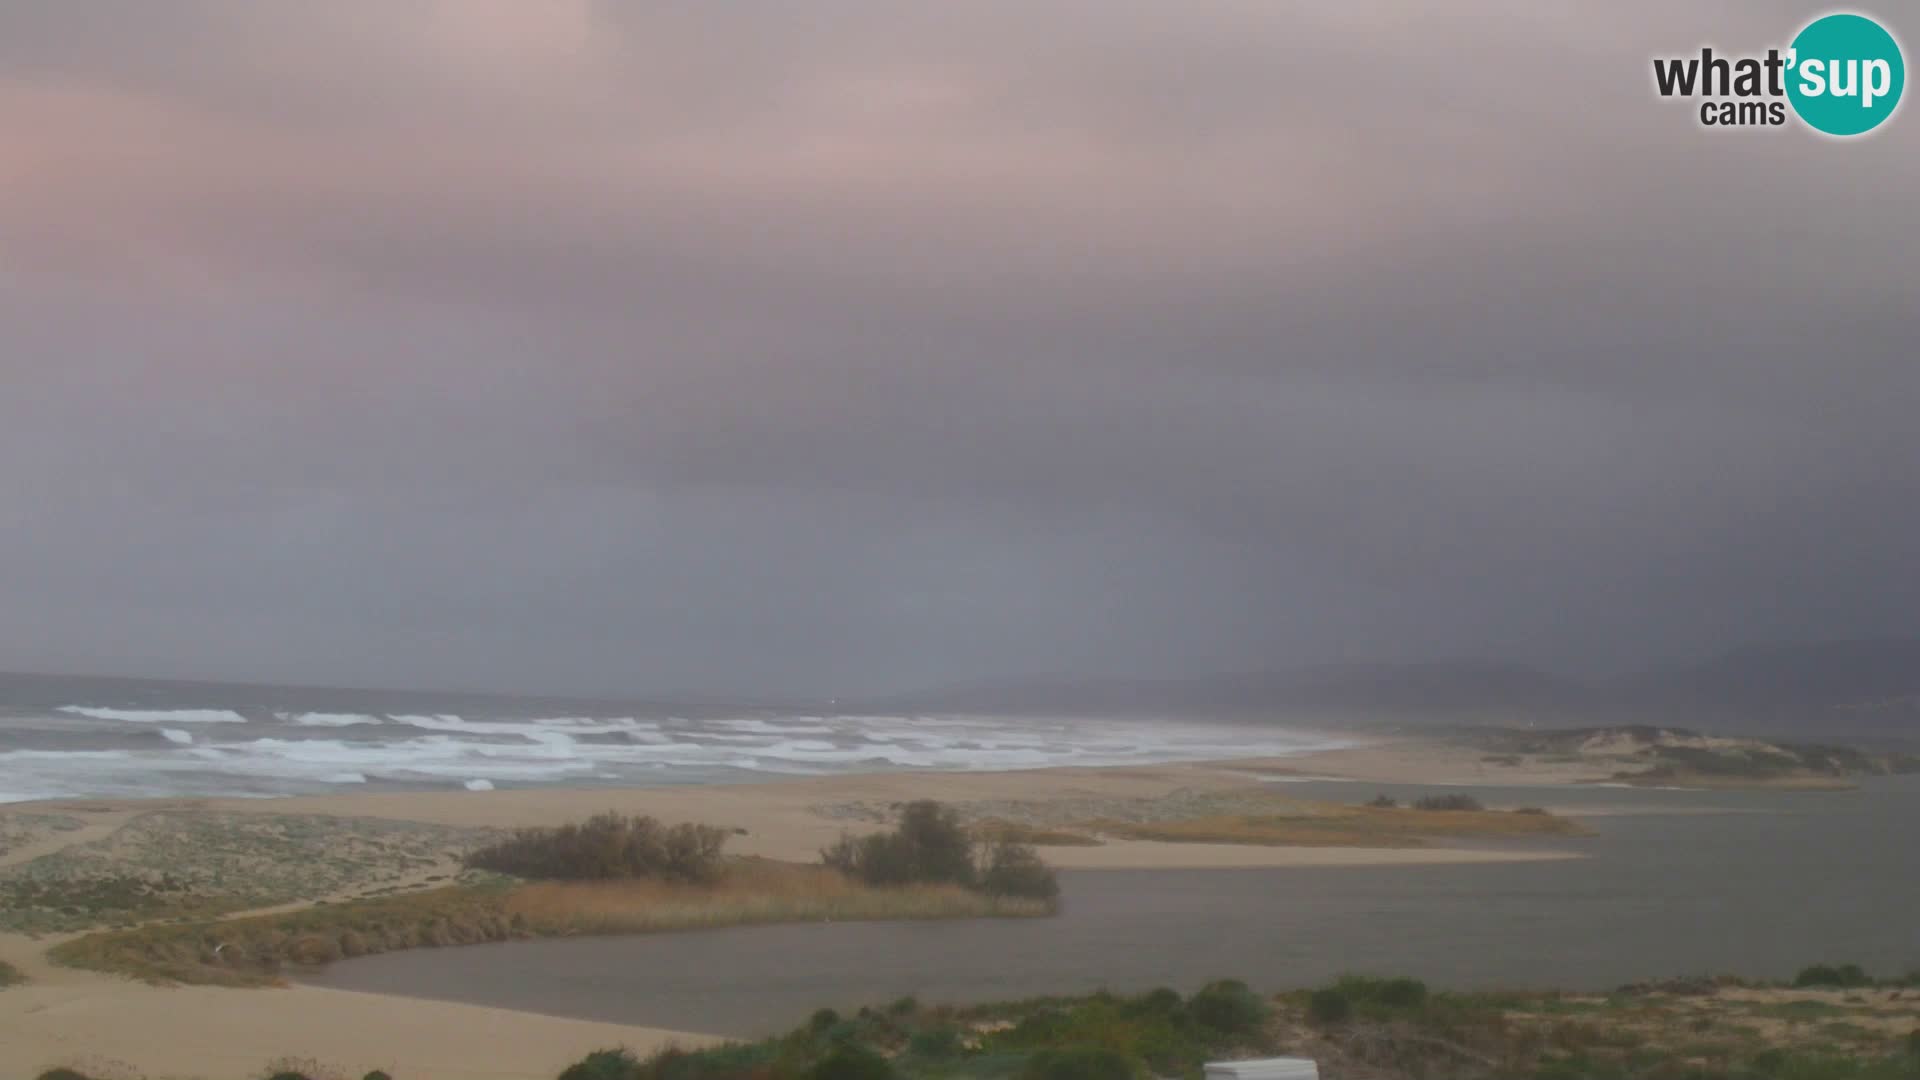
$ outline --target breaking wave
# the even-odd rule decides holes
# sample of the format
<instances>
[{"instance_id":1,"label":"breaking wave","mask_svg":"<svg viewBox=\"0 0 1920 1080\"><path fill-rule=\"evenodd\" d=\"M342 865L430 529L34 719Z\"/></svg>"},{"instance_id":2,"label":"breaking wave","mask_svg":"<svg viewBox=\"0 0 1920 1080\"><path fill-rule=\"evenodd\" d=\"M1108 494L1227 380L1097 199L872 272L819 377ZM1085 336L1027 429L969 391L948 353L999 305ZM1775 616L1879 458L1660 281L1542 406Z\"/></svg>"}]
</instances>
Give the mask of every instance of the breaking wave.
<instances>
[{"instance_id":1,"label":"breaking wave","mask_svg":"<svg viewBox=\"0 0 1920 1080\"><path fill-rule=\"evenodd\" d=\"M230 710L216 709L134 710L70 705L59 707L59 712L95 719L136 723L247 723L245 716Z\"/></svg>"},{"instance_id":2,"label":"breaking wave","mask_svg":"<svg viewBox=\"0 0 1920 1080\"><path fill-rule=\"evenodd\" d=\"M401 789L444 788L477 790L530 785L602 786L715 783L767 775L800 775L899 770L994 771L1068 765L1094 766L1280 756L1347 745L1337 738L1263 725L1042 718L879 716L751 716L698 720L625 716L468 716L455 713L362 713L307 711L264 713L250 725L238 712L217 709L139 710L67 706L58 713L129 725L123 749L99 750L99 727L89 727L87 749L51 749L38 744L0 754L0 799L148 795L272 795L320 793L347 785ZM220 725L193 732L175 724Z\"/></svg>"}]
</instances>

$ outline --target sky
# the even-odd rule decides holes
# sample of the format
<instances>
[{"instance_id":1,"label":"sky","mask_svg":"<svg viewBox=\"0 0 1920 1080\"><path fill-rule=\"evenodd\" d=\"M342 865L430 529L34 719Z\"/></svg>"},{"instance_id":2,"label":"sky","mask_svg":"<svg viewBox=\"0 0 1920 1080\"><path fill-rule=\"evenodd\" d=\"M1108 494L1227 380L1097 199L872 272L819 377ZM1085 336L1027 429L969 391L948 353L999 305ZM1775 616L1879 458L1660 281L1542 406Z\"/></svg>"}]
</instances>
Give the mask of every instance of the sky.
<instances>
[{"instance_id":1,"label":"sky","mask_svg":"<svg viewBox=\"0 0 1920 1080\"><path fill-rule=\"evenodd\" d=\"M1264 0L660 4L579 0L0 2L0 669L587 694L853 695L1044 674L1163 677L1368 660L1500 657L1576 673L1617 671L1757 641L1912 634L1920 605L1920 122L1909 105L1872 137L1837 142L1800 129L1714 132L1652 90L1651 57L1783 45L1818 7L1786 3L1274 3Z\"/></svg>"}]
</instances>

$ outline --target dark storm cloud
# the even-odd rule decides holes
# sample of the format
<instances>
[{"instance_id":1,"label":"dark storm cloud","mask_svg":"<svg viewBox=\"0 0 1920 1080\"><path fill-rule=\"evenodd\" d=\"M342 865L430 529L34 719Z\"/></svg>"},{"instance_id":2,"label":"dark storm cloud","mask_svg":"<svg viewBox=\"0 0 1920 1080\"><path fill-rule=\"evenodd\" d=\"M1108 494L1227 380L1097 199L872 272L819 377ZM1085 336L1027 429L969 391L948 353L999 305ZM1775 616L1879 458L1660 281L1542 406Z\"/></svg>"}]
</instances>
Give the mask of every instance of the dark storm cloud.
<instances>
[{"instance_id":1,"label":"dark storm cloud","mask_svg":"<svg viewBox=\"0 0 1920 1080\"><path fill-rule=\"evenodd\" d=\"M1910 632L1920 511L1905 464L1919 458L1910 194L1920 170L1911 117L1856 146L1793 132L1708 134L1648 86L1649 55L1777 44L1811 11L1790 6L1518 5L1440 16L1413 4L729 5L714 11L634 4L152 5L100 1L0 13L0 483L0 597L17 613L0 639L4 666L534 689L852 692L1038 671L1176 673L1379 656L1512 655L1582 670L1751 639Z\"/></svg>"}]
</instances>

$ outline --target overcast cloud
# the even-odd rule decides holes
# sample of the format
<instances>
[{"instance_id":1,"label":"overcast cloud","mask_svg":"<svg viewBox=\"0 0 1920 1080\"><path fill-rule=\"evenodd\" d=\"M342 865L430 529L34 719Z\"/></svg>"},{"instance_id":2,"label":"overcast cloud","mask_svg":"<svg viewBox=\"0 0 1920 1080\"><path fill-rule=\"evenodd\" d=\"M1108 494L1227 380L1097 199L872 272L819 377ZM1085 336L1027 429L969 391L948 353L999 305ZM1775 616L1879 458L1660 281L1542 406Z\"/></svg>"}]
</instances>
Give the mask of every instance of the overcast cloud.
<instances>
[{"instance_id":1,"label":"overcast cloud","mask_svg":"<svg viewBox=\"0 0 1920 1080\"><path fill-rule=\"evenodd\" d=\"M670 4L495 0L340 3L0 2L0 648L0 668L535 691L851 694L1036 673L1170 675L1368 658L1503 657L1600 672L1755 640L1911 634L1920 604L1920 203L1920 123L1910 107L1871 139L1831 143L1803 131L1712 133L1650 89L1651 55L1780 45L1819 6L1194 2Z\"/></svg>"}]
</instances>

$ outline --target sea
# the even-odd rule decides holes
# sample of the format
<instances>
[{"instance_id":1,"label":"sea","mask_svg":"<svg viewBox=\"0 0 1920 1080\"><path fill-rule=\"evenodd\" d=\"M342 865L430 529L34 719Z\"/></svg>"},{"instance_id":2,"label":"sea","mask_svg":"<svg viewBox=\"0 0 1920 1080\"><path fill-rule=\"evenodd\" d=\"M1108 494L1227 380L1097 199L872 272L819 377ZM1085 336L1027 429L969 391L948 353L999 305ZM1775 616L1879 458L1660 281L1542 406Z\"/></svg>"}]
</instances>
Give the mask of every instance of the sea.
<instances>
[{"instance_id":1,"label":"sea","mask_svg":"<svg viewBox=\"0 0 1920 1080\"><path fill-rule=\"evenodd\" d=\"M111 680L0 677L0 803L59 798L264 797L370 791L709 784L877 770L1008 770L1070 765L1105 766L1287 755L1348 745L1350 739L1265 725L1128 719L840 714L834 710L620 703L199 684L145 684Z\"/></svg>"}]
</instances>

